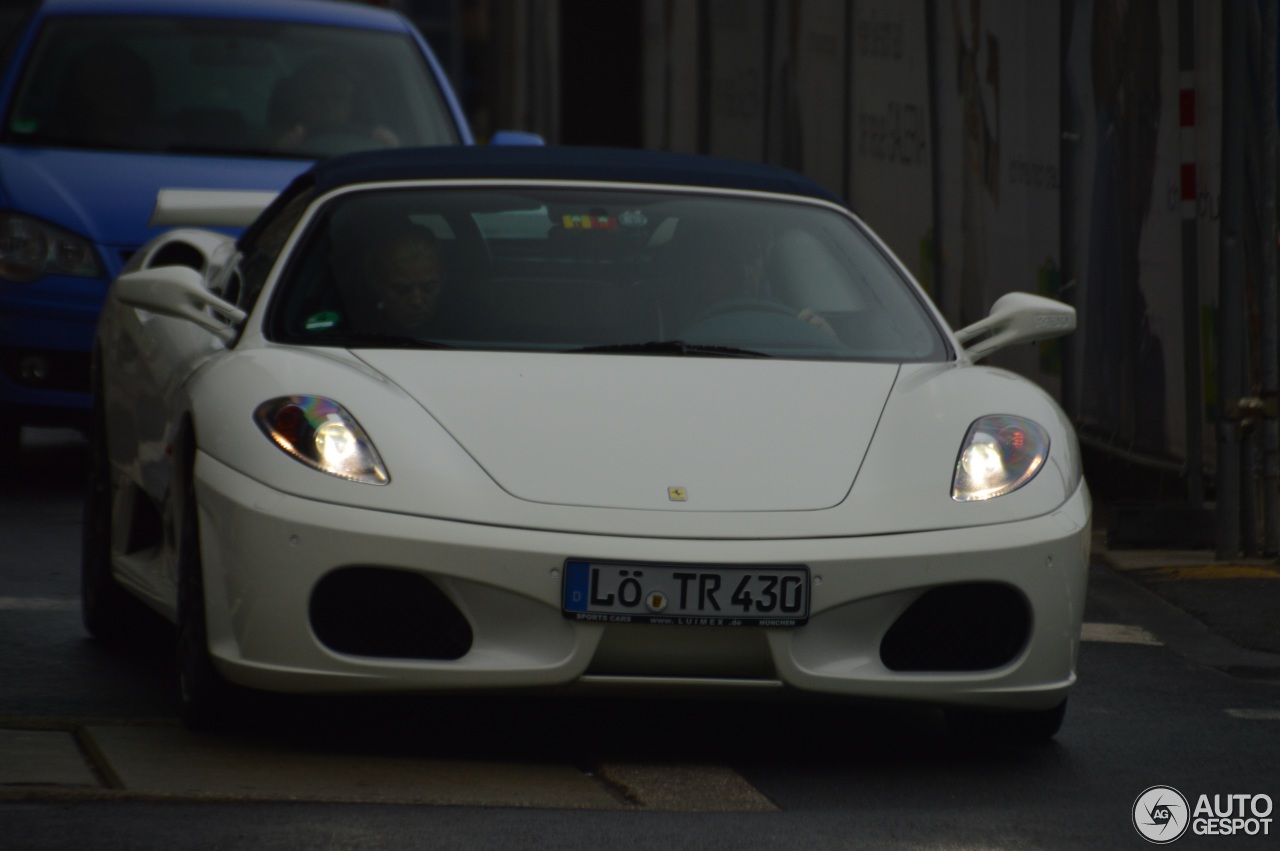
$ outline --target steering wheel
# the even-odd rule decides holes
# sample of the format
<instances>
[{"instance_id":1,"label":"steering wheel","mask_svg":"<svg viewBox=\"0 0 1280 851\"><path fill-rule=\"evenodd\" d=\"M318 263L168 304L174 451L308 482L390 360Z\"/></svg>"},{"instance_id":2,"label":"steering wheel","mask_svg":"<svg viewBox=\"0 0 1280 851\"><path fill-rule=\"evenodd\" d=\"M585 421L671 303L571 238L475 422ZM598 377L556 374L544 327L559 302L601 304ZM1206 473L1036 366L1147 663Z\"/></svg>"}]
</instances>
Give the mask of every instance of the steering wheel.
<instances>
[{"instance_id":1,"label":"steering wheel","mask_svg":"<svg viewBox=\"0 0 1280 851\"><path fill-rule=\"evenodd\" d=\"M719 316L737 313L768 313L787 316L793 319L798 318L798 312L789 306L775 300L762 298L738 298L723 301L711 306L697 315L692 323L700 323Z\"/></svg>"},{"instance_id":2,"label":"steering wheel","mask_svg":"<svg viewBox=\"0 0 1280 851\"><path fill-rule=\"evenodd\" d=\"M334 156L357 151L387 148L387 144L374 137L370 132L344 128L328 128L308 134L301 146L307 153L328 156Z\"/></svg>"}]
</instances>

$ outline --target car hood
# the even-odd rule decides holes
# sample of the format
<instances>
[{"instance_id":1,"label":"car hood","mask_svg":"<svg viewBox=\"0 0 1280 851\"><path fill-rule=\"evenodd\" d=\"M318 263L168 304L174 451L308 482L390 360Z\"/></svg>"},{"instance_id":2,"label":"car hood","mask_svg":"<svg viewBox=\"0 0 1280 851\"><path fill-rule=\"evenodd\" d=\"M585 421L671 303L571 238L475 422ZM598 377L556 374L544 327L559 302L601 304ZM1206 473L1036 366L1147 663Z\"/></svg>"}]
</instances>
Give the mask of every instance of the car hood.
<instances>
[{"instance_id":1,"label":"car hood","mask_svg":"<svg viewBox=\"0 0 1280 851\"><path fill-rule=\"evenodd\" d=\"M420 352L363 350L358 356L408 393L441 424L501 488L519 499L538 503L632 509L694 511L801 511L831 508L846 499L868 448L899 370L898 365L611 355L467 353L465 358L439 357L436 368L424 368Z\"/></svg>"},{"instance_id":2,"label":"car hood","mask_svg":"<svg viewBox=\"0 0 1280 851\"><path fill-rule=\"evenodd\" d=\"M8 208L35 216L82 235L99 244L134 248L166 228L148 226L159 189L178 188L280 190L309 164L301 161L50 149L6 146L0 149L0 182Z\"/></svg>"}]
</instances>

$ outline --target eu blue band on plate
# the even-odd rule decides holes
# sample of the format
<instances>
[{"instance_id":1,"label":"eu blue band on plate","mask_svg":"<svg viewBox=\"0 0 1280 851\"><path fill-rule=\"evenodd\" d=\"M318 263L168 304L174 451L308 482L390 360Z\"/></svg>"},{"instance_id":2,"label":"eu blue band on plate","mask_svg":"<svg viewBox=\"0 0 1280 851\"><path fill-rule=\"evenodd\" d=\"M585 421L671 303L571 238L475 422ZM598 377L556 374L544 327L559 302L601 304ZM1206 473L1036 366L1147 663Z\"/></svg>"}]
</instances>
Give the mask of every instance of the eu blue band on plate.
<instances>
[{"instance_id":1,"label":"eu blue band on plate","mask_svg":"<svg viewBox=\"0 0 1280 851\"><path fill-rule=\"evenodd\" d=\"M569 611L576 611L583 612L587 611L590 576L590 566L588 562L582 561L568 561L565 566L566 574L564 593L564 610Z\"/></svg>"}]
</instances>

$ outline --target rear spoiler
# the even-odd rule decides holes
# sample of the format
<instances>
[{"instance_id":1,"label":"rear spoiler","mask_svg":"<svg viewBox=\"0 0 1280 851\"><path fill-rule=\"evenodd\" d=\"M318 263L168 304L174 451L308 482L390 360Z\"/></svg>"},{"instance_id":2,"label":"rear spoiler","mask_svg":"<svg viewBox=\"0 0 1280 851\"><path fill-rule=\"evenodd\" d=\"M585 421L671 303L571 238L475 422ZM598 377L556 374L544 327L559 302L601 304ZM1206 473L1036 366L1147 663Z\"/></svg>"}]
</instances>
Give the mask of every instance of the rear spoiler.
<instances>
[{"instance_id":1,"label":"rear spoiler","mask_svg":"<svg viewBox=\"0 0 1280 851\"><path fill-rule=\"evenodd\" d=\"M149 222L149 226L180 227L248 227L279 193L270 191L187 189L161 189L157 194L156 202Z\"/></svg>"}]
</instances>

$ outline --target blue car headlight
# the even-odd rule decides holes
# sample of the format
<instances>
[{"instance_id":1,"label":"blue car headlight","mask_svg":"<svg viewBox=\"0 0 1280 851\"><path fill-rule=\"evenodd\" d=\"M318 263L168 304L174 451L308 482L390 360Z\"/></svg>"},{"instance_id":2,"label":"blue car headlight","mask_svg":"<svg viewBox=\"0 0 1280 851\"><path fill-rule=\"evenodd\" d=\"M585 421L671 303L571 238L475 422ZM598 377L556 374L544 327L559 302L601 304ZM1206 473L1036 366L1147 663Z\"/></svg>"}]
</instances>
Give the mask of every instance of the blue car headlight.
<instances>
[{"instance_id":1,"label":"blue car headlight","mask_svg":"<svg viewBox=\"0 0 1280 851\"><path fill-rule=\"evenodd\" d=\"M314 469L346 480L379 485L388 483L389 476L373 444L354 418L341 406L331 400L315 396L290 396L270 400L258 406L254 414L255 421L266 436L285 453Z\"/></svg>"},{"instance_id":2,"label":"blue car headlight","mask_svg":"<svg viewBox=\"0 0 1280 851\"><path fill-rule=\"evenodd\" d=\"M1038 424L1024 418L1008 415L991 415L980 418L972 423L963 441L953 477L952 499L963 502L986 500L1007 494L1027 484L1039 472L1048 456L1049 436Z\"/></svg>"},{"instance_id":3,"label":"blue car headlight","mask_svg":"<svg viewBox=\"0 0 1280 851\"><path fill-rule=\"evenodd\" d=\"M69 232L24 215L13 213L0 213L0 277L16 282L27 283L49 274L62 274L83 277L99 277L102 273L91 244L86 240Z\"/></svg>"}]
</instances>

